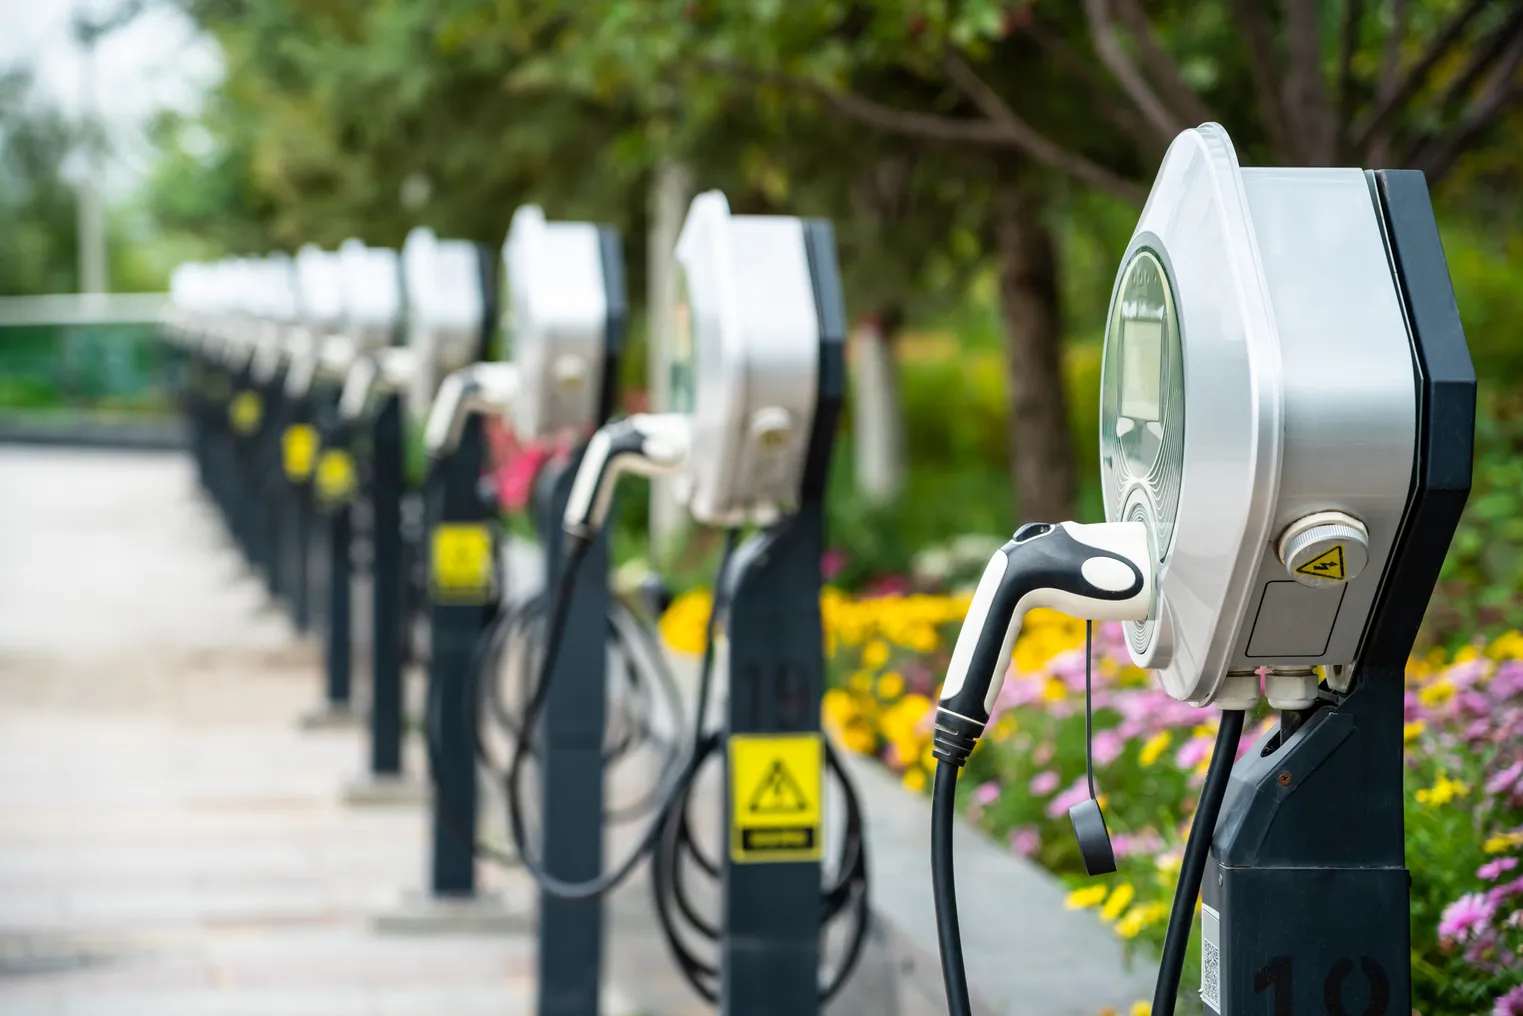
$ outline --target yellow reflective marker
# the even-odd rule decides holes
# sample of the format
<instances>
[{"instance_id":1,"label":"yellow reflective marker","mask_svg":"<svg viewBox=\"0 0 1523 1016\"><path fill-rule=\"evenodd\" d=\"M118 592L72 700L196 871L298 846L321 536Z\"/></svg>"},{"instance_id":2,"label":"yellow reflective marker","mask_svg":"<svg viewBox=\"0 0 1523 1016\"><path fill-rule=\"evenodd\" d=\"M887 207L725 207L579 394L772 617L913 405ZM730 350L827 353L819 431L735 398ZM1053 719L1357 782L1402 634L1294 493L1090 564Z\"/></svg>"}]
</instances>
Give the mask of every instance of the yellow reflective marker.
<instances>
[{"instance_id":1,"label":"yellow reflective marker","mask_svg":"<svg viewBox=\"0 0 1523 1016\"><path fill-rule=\"evenodd\" d=\"M229 418L233 431L240 436L248 436L258 428L262 419L262 398L257 392L246 390L238 393L229 406Z\"/></svg>"},{"instance_id":2,"label":"yellow reflective marker","mask_svg":"<svg viewBox=\"0 0 1523 1016\"><path fill-rule=\"evenodd\" d=\"M351 456L345 449L325 449L319 456L315 478L315 485L319 500L326 506L335 507L347 501L353 494L357 484L355 467Z\"/></svg>"},{"instance_id":3,"label":"yellow reflective marker","mask_svg":"<svg viewBox=\"0 0 1523 1016\"><path fill-rule=\"evenodd\" d=\"M1343 544L1339 543L1316 557L1304 563L1295 569L1297 573L1313 577L1343 582L1346 578L1346 570Z\"/></svg>"},{"instance_id":4,"label":"yellow reflective marker","mask_svg":"<svg viewBox=\"0 0 1523 1016\"><path fill-rule=\"evenodd\" d=\"M430 584L433 597L437 602L455 604L470 604L486 602L490 595L492 572L492 539L487 525L482 523L444 523L435 527L432 534L430 564Z\"/></svg>"},{"instance_id":5,"label":"yellow reflective marker","mask_svg":"<svg viewBox=\"0 0 1523 1016\"><path fill-rule=\"evenodd\" d=\"M312 475L318 447L318 435L315 427L309 424L295 424L287 427L282 436L283 465L287 476L291 481L300 482L308 480Z\"/></svg>"},{"instance_id":6,"label":"yellow reflective marker","mask_svg":"<svg viewBox=\"0 0 1523 1016\"><path fill-rule=\"evenodd\" d=\"M731 813L730 858L738 864L819 860L822 842L823 751L820 734L734 735L728 741Z\"/></svg>"}]
</instances>

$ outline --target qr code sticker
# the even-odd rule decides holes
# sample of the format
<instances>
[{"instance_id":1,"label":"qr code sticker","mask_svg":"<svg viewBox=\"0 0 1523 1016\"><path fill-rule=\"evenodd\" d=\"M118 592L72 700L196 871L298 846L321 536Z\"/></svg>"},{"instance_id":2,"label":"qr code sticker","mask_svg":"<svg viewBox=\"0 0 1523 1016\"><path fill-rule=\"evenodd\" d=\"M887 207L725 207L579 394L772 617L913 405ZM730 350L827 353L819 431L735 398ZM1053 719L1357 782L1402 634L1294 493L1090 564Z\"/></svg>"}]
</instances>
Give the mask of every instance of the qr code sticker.
<instances>
[{"instance_id":1,"label":"qr code sticker","mask_svg":"<svg viewBox=\"0 0 1523 1016\"><path fill-rule=\"evenodd\" d=\"M1208 906L1202 906L1202 947L1200 996L1205 1006L1214 1013L1221 1013L1221 962L1219 942L1220 934L1220 913Z\"/></svg>"}]
</instances>

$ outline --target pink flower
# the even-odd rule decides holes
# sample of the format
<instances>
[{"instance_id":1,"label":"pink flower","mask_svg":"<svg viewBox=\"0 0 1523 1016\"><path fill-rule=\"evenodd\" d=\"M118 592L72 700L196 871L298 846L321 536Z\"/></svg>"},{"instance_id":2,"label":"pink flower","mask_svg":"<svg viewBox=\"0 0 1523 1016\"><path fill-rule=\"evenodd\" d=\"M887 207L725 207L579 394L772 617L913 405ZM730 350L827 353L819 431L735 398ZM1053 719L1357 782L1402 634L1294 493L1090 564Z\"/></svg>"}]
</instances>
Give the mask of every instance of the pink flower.
<instances>
[{"instance_id":1,"label":"pink flower","mask_svg":"<svg viewBox=\"0 0 1523 1016\"><path fill-rule=\"evenodd\" d=\"M1523 876L1511 882L1496 886L1486 892L1485 899L1493 908L1507 901L1516 896L1523 895Z\"/></svg>"},{"instance_id":2,"label":"pink flower","mask_svg":"<svg viewBox=\"0 0 1523 1016\"><path fill-rule=\"evenodd\" d=\"M1462 896L1447 906L1441 916L1438 932L1441 941L1446 943L1463 942L1475 935L1490 921L1495 911L1495 904L1479 893L1472 893Z\"/></svg>"},{"instance_id":3,"label":"pink flower","mask_svg":"<svg viewBox=\"0 0 1523 1016\"><path fill-rule=\"evenodd\" d=\"M1504 873L1516 867L1518 863L1517 859L1512 857L1503 857L1484 864L1477 869L1476 876L1484 881L1494 881Z\"/></svg>"},{"instance_id":4,"label":"pink flower","mask_svg":"<svg viewBox=\"0 0 1523 1016\"><path fill-rule=\"evenodd\" d=\"M1492 1016L1523 1016L1523 984L1515 987L1496 999L1492 1012Z\"/></svg>"},{"instance_id":5,"label":"pink flower","mask_svg":"<svg viewBox=\"0 0 1523 1016\"><path fill-rule=\"evenodd\" d=\"M1038 765L1045 765L1051 760L1055 751L1055 746L1050 742L1044 742L1036 748L1033 754L1033 761Z\"/></svg>"},{"instance_id":6,"label":"pink flower","mask_svg":"<svg viewBox=\"0 0 1523 1016\"><path fill-rule=\"evenodd\" d=\"M1051 770L1046 770L1035 775L1031 780L1028 787L1030 793L1034 796L1046 796L1056 790L1060 783L1060 779L1057 773Z\"/></svg>"},{"instance_id":7,"label":"pink flower","mask_svg":"<svg viewBox=\"0 0 1523 1016\"><path fill-rule=\"evenodd\" d=\"M1048 804L1045 810L1047 816L1052 819L1057 819L1065 815L1072 806L1088 798L1088 790L1086 781L1080 777L1075 783L1052 799Z\"/></svg>"},{"instance_id":8,"label":"pink flower","mask_svg":"<svg viewBox=\"0 0 1523 1016\"><path fill-rule=\"evenodd\" d=\"M1039 852L1041 845L1041 837L1035 826L1026 825L1017 828L1010 833L1009 842L1011 849L1015 852L1027 857L1035 856Z\"/></svg>"},{"instance_id":9,"label":"pink flower","mask_svg":"<svg viewBox=\"0 0 1523 1016\"><path fill-rule=\"evenodd\" d=\"M1498 795L1513 788L1523 776L1523 759L1494 775L1485 783L1485 792L1490 795Z\"/></svg>"},{"instance_id":10,"label":"pink flower","mask_svg":"<svg viewBox=\"0 0 1523 1016\"><path fill-rule=\"evenodd\" d=\"M823 580L829 581L839 574L845 567L848 559L844 551L837 549L830 549L823 553L821 559L821 576Z\"/></svg>"},{"instance_id":11,"label":"pink flower","mask_svg":"<svg viewBox=\"0 0 1523 1016\"><path fill-rule=\"evenodd\" d=\"M1164 845L1162 838L1156 832L1147 831L1137 834L1117 833L1112 838L1112 846L1115 856L1119 858L1141 854L1146 855L1156 854Z\"/></svg>"},{"instance_id":12,"label":"pink flower","mask_svg":"<svg viewBox=\"0 0 1523 1016\"><path fill-rule=\"evenodd\" d=\"M997 800L1001 789L998 783L994 781L986 781L973 790L972 800L980 806L986 806Z\"/></svg>"},{"instance_id":13,"label":"pink flower","mask_svg":"<svg viewBox=\"0 0 1523 1016\"><path fill-rule=\"evenodd\" d=\"M1183 770L1191 770L1204 758L1212 746L1213 742L1210 738L1196 737L1185 743L1177 752L1175 758L1176 766Z\"/></svg>"},{"instance_id":14,"label":"pink flower","mask_svg":"<svg viewBox=\"0 0 1523 1016\"><path fill-rule=\"evenodd\" d=\"M1095 763L1102 766L1108 765L1122 754L1125 744L1123 739L1114 729L1107 729L1096 734L1093 741L1093 753Z\"/></svg>"}]
</instances>

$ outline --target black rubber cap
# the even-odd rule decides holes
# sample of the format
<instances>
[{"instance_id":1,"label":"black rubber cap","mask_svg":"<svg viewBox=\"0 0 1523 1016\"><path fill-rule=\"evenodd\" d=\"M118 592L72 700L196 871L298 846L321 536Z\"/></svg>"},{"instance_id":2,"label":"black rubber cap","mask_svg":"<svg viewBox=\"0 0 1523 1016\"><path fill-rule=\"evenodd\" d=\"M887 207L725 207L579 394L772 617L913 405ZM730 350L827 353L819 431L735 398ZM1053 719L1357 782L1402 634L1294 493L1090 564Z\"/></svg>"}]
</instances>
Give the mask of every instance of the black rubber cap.
<instances>
[{"instance_id":1,"label":"black rubber cap","mask_svg":"<svg viewBox=\"0 0 1523 1016\"><path fill-rule=\"evenodd\" d=\"M1101 808L1096 800L1088 798L1070 807L1069 813L1086 871L1091 876L1110 874L1117 870L1114 853Z\"/></svg>"}]
</instances>

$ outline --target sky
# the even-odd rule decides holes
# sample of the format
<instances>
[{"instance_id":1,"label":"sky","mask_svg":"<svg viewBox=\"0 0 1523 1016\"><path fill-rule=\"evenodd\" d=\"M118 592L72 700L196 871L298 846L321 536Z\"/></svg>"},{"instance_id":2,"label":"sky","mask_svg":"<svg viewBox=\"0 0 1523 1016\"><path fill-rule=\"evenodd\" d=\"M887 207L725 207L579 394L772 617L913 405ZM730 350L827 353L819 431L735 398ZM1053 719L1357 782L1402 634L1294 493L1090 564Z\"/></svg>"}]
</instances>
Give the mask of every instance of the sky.
<instances>
[{"instance_id":1,"label":"sky","mask_svg":"<svg viewBox=\"0 0 1523 1016\"><path fill-rule=\"evenodd\" d=\"M161 0L149 0L144 9L131 23L102 39L96 50L95 93L101 117L113 141L113 155L106 166L105 187L116 198L130 193L149 171L151 153L143 130L152 114L163 109L196 110L205 91L221 77L221 54L215 41L201 33L184 14ZM110 14L122 0L0 0L0 68L31 67L36 97L54 104L70 116L78 116L81 108L82 51L72 36L71 23L76 9L95 17Z\"/></svg>"}]
</instances>

